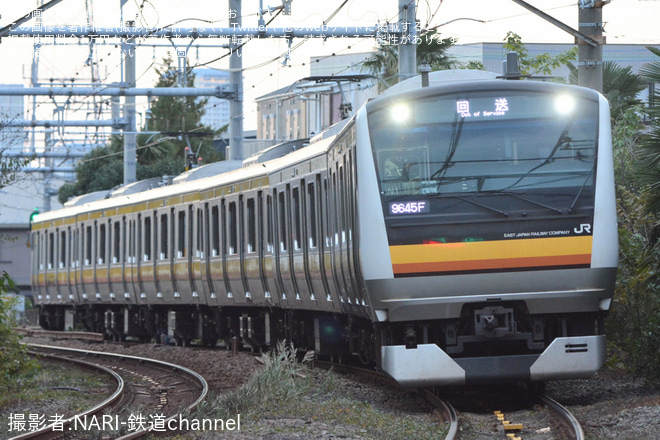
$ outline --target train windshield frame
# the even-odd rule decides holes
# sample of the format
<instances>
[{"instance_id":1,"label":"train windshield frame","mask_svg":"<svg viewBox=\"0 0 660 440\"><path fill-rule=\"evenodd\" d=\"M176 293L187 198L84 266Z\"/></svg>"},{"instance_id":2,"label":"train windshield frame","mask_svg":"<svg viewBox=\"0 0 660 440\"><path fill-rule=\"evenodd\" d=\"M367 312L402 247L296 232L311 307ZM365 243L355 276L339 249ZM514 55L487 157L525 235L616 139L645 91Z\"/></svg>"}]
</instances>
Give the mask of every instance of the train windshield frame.
<instances>
[{"instance_id":1,"label":"train windshield frame","mask_svg":"<svg viewBox=\"0 0 660 440\"><path fill-rule=\"evenodd\" d=\"M598 101L591 96L574 92L569 87L556 90L492 90L458 91L428 96L420 95L415 99L395 99L370 111L368 118L372 146L379 186L384 203L404 199L424 200L447 197L477 197L506 194L521 197L533 197L532 202L543 203L543 199L565 193L567 200L561 202L575 205L578 199L593 206L593 187L595 180L598 138ZM415 212L424 212L431 204L423 203Z\"/></svg>"}]
</instances>

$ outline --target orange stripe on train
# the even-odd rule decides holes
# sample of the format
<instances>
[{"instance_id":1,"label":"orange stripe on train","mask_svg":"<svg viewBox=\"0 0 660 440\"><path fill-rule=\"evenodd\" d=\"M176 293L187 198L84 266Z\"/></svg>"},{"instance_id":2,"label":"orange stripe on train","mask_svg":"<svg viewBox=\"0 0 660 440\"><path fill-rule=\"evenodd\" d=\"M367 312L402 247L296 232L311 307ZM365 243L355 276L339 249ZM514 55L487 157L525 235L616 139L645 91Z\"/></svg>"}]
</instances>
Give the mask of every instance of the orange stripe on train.
<instances>
[{"instance_id":1,"label":"orange stripe on train","mask_svg":"<svg viewBox=\"0 0 660 440\"><path fill-rule=\"evenodd\" d=\"M592 237L588 236L570 237L469 242L390 246L394 274L484 270L536 267L587 265L591 262Z\"/></svg>"}]
</instances>

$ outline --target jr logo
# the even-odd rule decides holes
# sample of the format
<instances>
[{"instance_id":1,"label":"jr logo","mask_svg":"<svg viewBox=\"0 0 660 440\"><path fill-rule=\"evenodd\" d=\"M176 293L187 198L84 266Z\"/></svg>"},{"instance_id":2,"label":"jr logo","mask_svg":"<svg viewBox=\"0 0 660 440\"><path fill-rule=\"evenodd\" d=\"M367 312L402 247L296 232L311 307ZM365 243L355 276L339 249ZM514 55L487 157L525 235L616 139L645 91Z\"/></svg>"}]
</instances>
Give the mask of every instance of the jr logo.
<instances>
[{"instance_id":1,"label":"jr logo","mask_svg":"<svg viewBox=\"0 0 660 440\"><path fill-rule=\"evenodd\" d=\"M582 234L584 233L591 234L591 225L589 224L580 224L579 229L578 228L574 228L574 233L577 234Z\"/></svg>"}]
</instances>

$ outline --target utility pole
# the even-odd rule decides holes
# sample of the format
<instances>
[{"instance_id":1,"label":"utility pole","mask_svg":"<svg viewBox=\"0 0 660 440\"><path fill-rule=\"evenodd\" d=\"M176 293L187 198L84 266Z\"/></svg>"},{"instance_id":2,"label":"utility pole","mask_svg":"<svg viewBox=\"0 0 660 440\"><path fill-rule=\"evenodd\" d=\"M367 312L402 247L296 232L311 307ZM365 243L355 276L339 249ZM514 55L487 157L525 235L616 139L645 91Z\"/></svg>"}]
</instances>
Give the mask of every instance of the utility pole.
<instances>
[{"instance_id":1,"label":"utility pole","mask_svg":"<svg viewBox=\"0 0 660 440\"><path fill-rule=\"evenodd\" d=\"M398 4L399 8L399 23L402 41L398 46L398 56L399 60L398 73L400 82L417 75L416 44L415 45L416 29L416 18L415 4L414 0L399 0Z\"/></svg>"},{"instance_id":2,"label":"utility pole","mask_svg":"<svg viewBox=\"0 0 660 440\"><path fill-rule=\"evenodd\" d=\"M124 131L124 178L123 183L128 184L136 181L137 145L136 120L136 101L135 96L125 96L124 101L124 117L127 122ZM126 88L134 88L136 80L135 45L135 38L127 38L123 45L124 67L124 82ZM132 28L133 22L129 22Z\"/></svg>"},{"instance_id":3,"label":"utility pole","mask_svg":"<svg viewBox=\"0 0 660 440\"><path fill-rule=\"evenodd\" d=\"M229 127L230 143L229 156L225 159L243 159L243 111L242 56L241 41L235 38L231 38L230 43L230 83L235 89L235 95L230 101L230 118ZM229 5L230 27L240 30L242 23L241 17L242 9L242 5L241 0L229 0Z\"/></svg>"},{"instance_id":4,"label":"utility pole","mask_svg":"<svg viewBox=\"0 0 660 440\"><path fill-rule=\"evenodd\" d=\"M602 45L606 43L603 35L602 7L609 1L579 0L579 30L574 29L560 21L522 0L511 0L554 25L574 36L578 47L578 84L602 92L603 83L602 78Z\"/></svg>"},{"instance_id":5,"label":"utility pole","mask_svg":"<svg viewBox=\"0 0 660 440\"><path fill-rule=\"evenodd\" d=\"M606 41L603 35L604 24L602 18L602 8L606 2L590 0L579 0L578 4L579 10L579 31L598 43L595 47L577 38L578 50L578 85L591 88L601 92L603 91L603 45Z\"/></svg>"}]
</instances>

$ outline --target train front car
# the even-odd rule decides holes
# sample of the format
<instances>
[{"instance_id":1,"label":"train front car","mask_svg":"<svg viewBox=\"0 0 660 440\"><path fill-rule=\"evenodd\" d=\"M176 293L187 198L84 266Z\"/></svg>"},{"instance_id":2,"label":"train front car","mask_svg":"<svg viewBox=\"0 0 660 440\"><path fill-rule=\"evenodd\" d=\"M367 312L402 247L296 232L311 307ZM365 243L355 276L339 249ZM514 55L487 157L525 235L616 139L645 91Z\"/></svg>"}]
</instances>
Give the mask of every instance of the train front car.
<instances>
[{"instance_id":1,"label":"train front car","mask_svg":"<svg viewBox=\"0 0 660 440\"><path fill-rule=\"evenodd\" d=\"M599 94L589 89L540 82L491 80L419 89L374 100L357 119L358 138L370 141L358 147L358 201L362 266L381 348L381 367L399 382L409 386L472 384L507 381L540 381L590 376L604 364L606 347L602 323L612 300L618 255L615 199L608 102Z\"/></svg>"}]
</instances>

